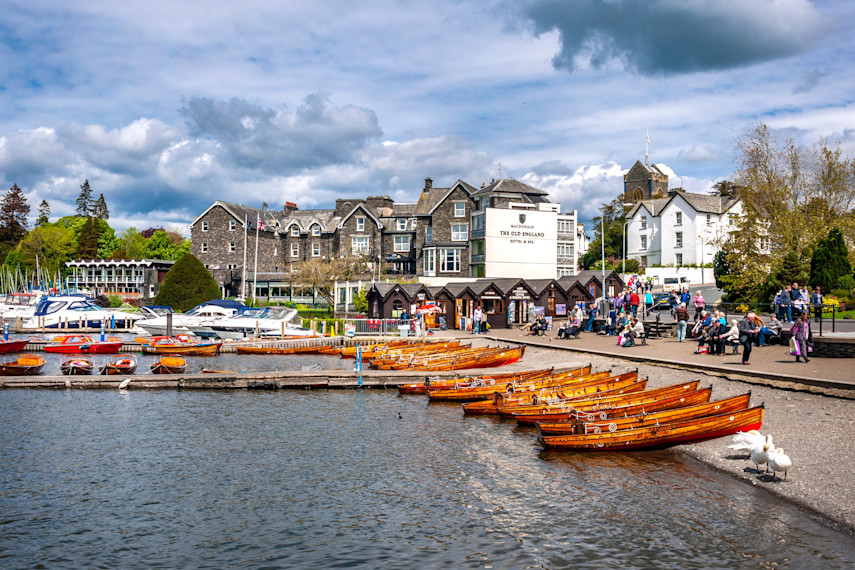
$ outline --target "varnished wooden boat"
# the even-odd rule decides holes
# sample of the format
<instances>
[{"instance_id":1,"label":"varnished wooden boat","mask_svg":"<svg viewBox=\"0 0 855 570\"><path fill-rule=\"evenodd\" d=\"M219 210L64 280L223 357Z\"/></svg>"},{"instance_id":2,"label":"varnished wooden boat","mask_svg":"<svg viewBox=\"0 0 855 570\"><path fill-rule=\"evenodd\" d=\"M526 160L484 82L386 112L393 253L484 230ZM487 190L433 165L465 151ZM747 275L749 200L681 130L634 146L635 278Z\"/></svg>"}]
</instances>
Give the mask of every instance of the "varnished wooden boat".
<instances>
[{"instance_id":1,"label":"varnished wooden boat","mask_svg":"<svg viewBox=\"0 0 855 570\"><path fill-rule=\"evenodd\" d=\"M158 354L177 355L175 354L198 356L210 356L217 355L221 349L222 342L205 342L199 343L182 341L178 338L165 336L151 337L149 344L142 347L143 352L150 354Z\"/></svg>"},{"instance_id":2,"label":"varnished wooden boat","mask_svg":"<svg viewBox=\"0 0 855 570\"><path fill-rule=\"evenodd\" d=\"M164 355L159 359L150 365L152 374L180 374L185 372L186 366L186 361L184 357L180 355Z\"/></svg>"},{"instance_id":3,"label":"varnished wooden boat","mask_svg":"<svg viewBox=\"0 0 855 570\"><path fill-rule=\"evenodd\" d=\"M577 399L564 402L556 406L546 406L538 410L527 412L517 412L505 417L511 417L522 425L532 425L544 420L538 419L553 412L558 411L581 413L592 413L609 410L635 404L647 404L679 395L684 395L696 391L700 381L694 380L688 382L640 392L616 395L604 394L597 397Z\"/></svg>"},{"instance_id":4,"label":"varnished wooden boat","mask_svg":"<svg viewBox=\"0 0 855 570\"><path fill-rule=\"evenodd\" d=\"M137 366L137 360L135 356L129 355L116 355L110 359L99 368L99 374L104 375L128 375L135 373Z\"/></svg>"},{"instance_id":5,"label":"varnished wooden boat","mask_svg":"<svg viewBox=\"0 0 855 570\"><path fill-rule=\"evenodd\" d=\"M41 356L36 354L21 354L13 357L7 357L2 361L0 361L0 375L5 376L20 376L35 375L40 373L45 363L45 359Z\"/></svg>"},{"instance_id":6,"label":"varnished wooden boat","mask_svg":"<svg viewBox=\"0 0 855 570\"><path fill-rule=\"evenodd\" d=\"M577 400L582 401L596 400L600 401L613 400L618 400L627 395L635 395L645 390L647 386L647 379L623 379L617 378L603 384L588 384L569 390L563 398L553 397L555 404L541 405L539 401L528 404L520 404L504 405L500 399L497 405L497 411L500 417L507 419L516 419L516 415L525 415L557 405L558 400L569 403Z\"/></svg>"},{"instance_id":7,"label":"varnished wooden boat","mask_svg":"<svg viewBox=\"0 0 855 570\"><path fill-rule=\"evenodd\" d=\"M458 389L480 387L489 388L500 390L509 383L523 381L550 376L554 369L541 369L514 373L495 373L478 376L472 376L449 378L440 378L428 379L420 383L399 385L399 394L425 394L429 392L447 389Z\"/></svg>"},{"instance_id":8,"label":"varnished wooden boat","mask_svg":"<svg viewBox=\"0 0 855 570\"><path fill-rule=\"evenodd\" d=\"M63 375L88 375L92 373L94 368L94 363L91 358L81 355L70 355L63 358L60 365L60 369Z\"/></svg>"},{"instance_id":9,"label":"varnished wooden boat","mask_svg":"<svg viewBox=\"0 0 855 570\"><path fill-rule=\"evenodd\" d=\"M538 440L545 449L553 451L623 451L659 449L681 444L694 443L731 435L739 431L747 431L761 428L763 419L763 405L739 411L677 422L624 430L609 431L576 435L540 436Z\"/></svg>"},{"instance_id":10,"label":"varnished wooden boat","mask_svg":"<svg viewBox=\"0 0 855 570\"><path fill-rule=\"evenodd\" d=\"M549 387L559 387L565 383L571 383L590 374L591 365L559 373L554 373L547 376L521 380L513 379L509 382L486 386L471 386L428 391L430 401L443 401L466 402L491 399L495 392L499 392L531 390L539 390Z\"/></svg>"},{"instance_id":11,"label":"varnished wooden boat","mask_svg":"<svg viewBox=\"0 0 855 570\"><path fill-rule=\"evenodd\" d=\"M422 356L399 362L390 366L380 366L379 369L436 371L447 371L467 369L499 367L511 364L523 358L526 346L520 346L515 348L502 347L496 348L470 349L470 351L453 353L449 355L438 354L434 355Z\"/></svg>"},{"instance_id":12,"label":"varnished wooden boat","mask_svg":"<svg viewBox=\"0 0 855 570\"><path fill-rule=\"evenodd\" d=\"M400 340L381 343L367 343L359 345L365 355L366 352L371 352L400 347L406 345L408 341ZM334 346L322 348L319 353L329 355L337 355L344 358L356 358L357 345L344 347Z\"/></svg>"},{"instance_id":13,"label":"varnished wooden boat","mask_svg":"<svg viewBox=\"0 0 855 570\"><path fill-rule=\"evenodd\" d=\"M368 352L363 352L363 361L369 361L372 368L389 369L392 365L415 360L435 358L437 355L448 356L473 350L470 344L461 344L458 340L440 343L415 343L388 349L379 349Z\"/></svg>"},{"instance_id":14,"label":"varnished wooden boat","mask_svg":"<svg viewBox=\"0 0 855 570\"><path fill-rule=\"evenodd\" d=\"M545 435L563 434L569 423L579 420L590 421L606 421L610 418L618 418L705 403L709 402L712 390L712 386L697 390L640 404L633 404L606 409L593 412L576 411L572 412L551 412L534 415L518 415L514 417L520 425L537 425ZM554 427L555 433L550 432Z\"/></svg>"},{"instance_id":15,"label":"varnished wooden boat","mask_svg":"<svg viewBox=\"0 0 855 570\"><path fill-rule=\"evenodd\" d=\"M296 345L270 344L266 346L262 345L238 345L235 347L237 354L251 354L274 355L309 354L317 354L321 353L321 349L327 349L333 347L333 344L317 345Z\"/></svg>"},{"instance_id":16,"label":"varnished wooden boat","mask_svg":"<svg viewBox=\"0 0 855 570\"><path fill-rule=\"evenodd\" d=\"M688 406L620 418L609 418L605 420L583 421L579 420L562 424L547 424L553 426L543 431L543 424L538 424L542 435L565 435L595 433L639 428L643 427L674 423L708 416L734 412L747 409L750 402L750 393L721 400Z\"/></svg>"}]
</instances>

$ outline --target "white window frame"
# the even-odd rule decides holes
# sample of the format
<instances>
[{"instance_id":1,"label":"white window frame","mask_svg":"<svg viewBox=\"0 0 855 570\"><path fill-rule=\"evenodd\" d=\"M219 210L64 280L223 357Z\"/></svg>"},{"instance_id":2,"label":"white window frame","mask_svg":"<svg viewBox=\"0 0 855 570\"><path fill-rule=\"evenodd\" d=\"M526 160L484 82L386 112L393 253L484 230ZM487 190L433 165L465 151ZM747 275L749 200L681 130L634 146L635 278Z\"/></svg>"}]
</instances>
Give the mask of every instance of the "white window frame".
<instances>
[{"instance_id":1,"label":"white window frame","mask_svg":"<svg viewBox=\"0 0 855 570\"><path fill-rule=\"evenodd\" d=\"M321 229L319 225L317 224L313 224L311 230L311 235L316 237L321 235Z\"/></svg>"},{"instance_id":2,"label":"white window frame","mask_svg":"<svg viewBox=\"0 0 855 570\"><path fill-rule=\"evenodd\" d=\"M451 224L451 242L463 242L468 241L469 233L468 224L465 223L461 224Z\"/></svg>"},{"instance_id":3,"label":"white window frame","mask_svg":"<svg viewBox=\"0 0 855 570\"><path fill-rule=\"evenodd\" d=\"M647 251L648 245L647 241L647 236L645 235L641 235L640 238L639 250L642 251Z\"/></svg>"},{"instance_id":4,"label":"white window frame","mask_svg":"<svg viewBox=\"0 0 855 570\"><path fill-rule=\"evenodd\" d=\"M712 225L712 215L708 213L706 215L706 225Z\"/></svg>"},{"instance_id":5,"label":"white window frame","mask_svg":"<svg viewBox=\"0 0 855 570\"><path fill-rule=\"evenodd\" d=\"M234 270L238 268L238 265L236 264L228 264L227 267L227 269L232 270Z\"/></svg>"},{"instance_id":6,"label":"white window frame","mask_svg":"<svg viewBox=\"0 0 855 570\"><path fill-rule=\"evenodd\" d=\"M200 248L201 253L207 253L208 251L208 246L207 242L202 242Z\"/></svg>"},{"instance_id":7,"label":"white window frame","mask_svg":"<svg viewBox=\"0 0 855 570\"><path fill-rule=\"evenodd\" d=\"M316 242L312 243L312 257L320 257L320 244L321 243Z\"/></svg>"},{"instance_id":8,"label":"white window frame","mask_svg":"<svg viewBox=\"0 0 855 570\"><path fill-rule=\"evenodd\" d=\"M360 253L368 253L370 248L370 241L368 236L353 236L351 243L351 252L355 254Z\"/></svg>"},{"instance_id":9,"label":"white window frame","mask_svg":"<svg viewBox=\"0 0 855 570\"><path fill-rule=\"evenodd\" d=\"M433 241L433 235L432 226L427 226L425 229L425 243L432 243Z\"/></svg>"},{"instance_id":10,"label":"white window frame","mask_svg":"<svg viewBox=\"0 0 855 570\"><path fill-rule=\"evenodd\" d=\"M361 232L365 231L365 218L363 217L357 217L356 220L356 231Z\"/></svg>"},{"instance_id":11,"label":"white window frame","mask_svg":"<svg viewBox=\"0 0 855 570\"><path fill-rule=\"evenodd\" d=\"M405 218L397 218L396 221L396 229L399 231L405 231L407 228L407 219Z\"/></svg>"},{"instance_id":12,"label":"white window frame","mask_svg":"<svg viewBox=\"0 0 855 570\"><path fill-rule=\"evenodd\" d=\"M557 245L557 257L572 257L573 252L573 248L572 244L565 242L559 242Z\"/></svg>"},{"instance_id":13,"label":"white window frame","mask_svg":"<svg viewBox=\"0 0 855 570\"><path fill-rule=\"evenodd\" d=\"M229 245L229 252L232 253L237 251L237 247L235 242L230 242Z\"/></svg>"},{"instance_id":14,"label":"white window frame","mask_svg":"<svg viewBox=\"0 0 855 570\"><path fill-rule=\"evenodd\" d=\"M558 227L557 229L558 233L563 233L568 234L573 232L573 222L570 220L558 220Z\"/></svg>"},{"instance_id":15,"label":"white window frame","mask_svg":"<svg viewBox=\"0 0 855 570\"><path fill-rule=\"evenodd\" d=\"M298 258L299 256L299 244L295 243L291 243L290 257L293 258Z\"/></svg>"},{"instance_id":16,"label":"white window frame","mask_svg":"<svg viewBox=\"0 0 855 570\"><path fill-rule=\"evenodd\" d=\"M466 203L461 201L453 202L453 206L454 210L453 213L453 217L458 218L465 218L466 214Z\"/></svg>"},{"instance_id":17,"label":"white window frame","mask_svg":"<svg viewBox=\"0 0 855 570\"><path fill-rule=\"evenodd\" d=\"M644 230L647 229L647 216L641 216L640 221L640 229Z\"/></svg>"},{"instance_id":18,"label":"white window frame","mask_svg":"<svg viewBox=\"0 0 855 570\"><path fill-rule=\"evenodd\" d=\"M675 248L682 248L683 246L683 232L675 232Z\"/></svg>"},{"instance_id":19,"label":"white window frame","mask_svg":"<svg viewBox=\"0 0 855 570\"><path fill-rule=\"evenodd\" d=\"M675 264L678 268L679 267L683 265L683 253L679 253L675 255Z\"/></svg>"},{"instance_id":20,"label":"white window frame","mask_svg":"<svg viewBox=\"0 0 855 570\"><path fill-rule=\"evenodd\" d=\"M457 248L443 248L439 250L439 271L446 273L459 273L461 265L461 250Z\"/></svg>"},{"instance_id":21,"label":"white window frame","mask_svg":"<svg viewBox=\"0 0 855 570\"><path fill-rule=\"evenodd\" d=\"M400 253L405 253L410 251L410 236L406 235L401 236L399 235L394 236L394 241L393 252Z\"/></svg>"},{"instance_id":22,"label":"white window frame","mask_svg":"<svg viewBox=\"0 0 855 570\"><path fill-rule=\"evenodd\" d=\"M423 264L423 271L426 276L436 276L436 250L432 248L423 250L424 251Z\"/></svg>"},{"instance_id":23,"label":"white window frame","mask_svg":"<svg viewBox=\"0 0 855 570\"><path fill-rule=\"evenodd\" d=\"M208 221L202 221L201 226L201 231L203 232L207 232L208 230Z\"/></svg>"},{"instance_id":24,"label":"white window frame","mask_svg":"<svg viewBox=\"0 0 855 570\"><path fill-rule=\"evenodd\" d=\"M290 235L293 237L299 237L300 232L299 227L295 224L296 225L292 225L290 231Z\"/></svg>"},{"instance_id":25,"label":"white window frame","mask_svg":"<svg viewBox=\"0 0 855 570\"><path fill-rule=\"evenodd\" d=\"M235 231L236 229L236 221L234 220L230 220L229 223L229 231Z\"/></svg>"},{"instance_id":26,"label":"white window frame","mask_svg":"<svg viewBox=\"0 0 855 570\"><path fill-rule=\"evenodd\" d=\"M675 219L675 226L681 226L682 224L682 212L676 212Z\"/></svg>"}]
</instances>

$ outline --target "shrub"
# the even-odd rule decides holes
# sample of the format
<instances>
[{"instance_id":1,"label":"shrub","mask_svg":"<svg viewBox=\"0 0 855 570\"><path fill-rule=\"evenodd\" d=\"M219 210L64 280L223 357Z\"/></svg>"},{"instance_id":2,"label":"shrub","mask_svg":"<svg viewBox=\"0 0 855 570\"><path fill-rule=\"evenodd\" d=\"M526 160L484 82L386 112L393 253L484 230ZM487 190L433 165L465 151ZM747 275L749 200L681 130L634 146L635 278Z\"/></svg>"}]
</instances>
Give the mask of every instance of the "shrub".
<instances>
[{"instance_id":1,"label":"shrub","mask_svg":"<svg viewBox=\"0 0 855 570\"><path fill-rule=\"evenodd\" d=\"M847 289L834 289L831 291L831 295L839 300L848 299L850 291Z\"/></svg>"},{"instance_id":2,"label":"shrub","mask_svg":"<svg viewBox=\"0 0 855 570\"><path fill-rule=\"evenodd\" d=\"M211 274L197 258L191 254L184 254L171 268L166 275L155 300L155 304L167 305L181 312L186 311L201 303L221 298L220 289Z\"/></svg>"},{"instance_id":3,"label":"shrub","mask_svg":"<svg viewBox=\"0 0 855 570\"><path fill-rule=\"evenodd\" d=\"M837 288L840 289L850 290L855 289L855 278L851 275L847 274L840 277L837 281Z\"/></svg>"},{"instance_id":4,"label":"shrub","mask_svg":"<svg viewBox=\"0 0 855 570\"><path fill-rule=\"evenodd\" d=\"M826 296L824 299L824 303L825 307L823 309L823 315L832 316L832 309L835 311L839 311L840 303L838 299L834 296Z\"/></svg>"}]
</instances>

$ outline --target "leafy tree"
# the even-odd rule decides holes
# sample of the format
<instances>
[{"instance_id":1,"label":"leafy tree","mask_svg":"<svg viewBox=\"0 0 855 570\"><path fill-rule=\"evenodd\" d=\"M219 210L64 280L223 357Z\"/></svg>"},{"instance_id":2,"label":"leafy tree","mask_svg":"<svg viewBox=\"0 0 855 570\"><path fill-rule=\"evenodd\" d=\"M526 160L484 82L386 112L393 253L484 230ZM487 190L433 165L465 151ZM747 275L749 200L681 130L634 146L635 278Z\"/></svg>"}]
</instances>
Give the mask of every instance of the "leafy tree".
<instances>
[{"instance_id":1,"label":"leafy tree","mask_svg":"<svg viewBox=\"0 0 855 570\"><path fill-rule=\"evenodd\" d=\"M851 276L852 268L848 258L848 251L841 230L835 226L826 237L820 240L811 257L809 282L812 287L818 286L824 291L829 291L837 286L838 280L844 276Z\"/></svg>"},{"instance_id":2,"label":"leafy tree","mask_svg":"<svg viewBox=\"0 0 855 570\"><path fill-rule=\"evenodd\" d=\"M109 211L102 192L92 207L92 215L97 218L103 220L109 219Z\"/></svg>"},{"instance_id":3,"label":"leafy tree","mask_svg":"<svg viewBox=\"0 0 855 570\"><path fill-rule=\"evenodd\" d=\"M78 241L77 252L78 259L95 259L98 255L98 246L99 234L98 225L94 218L88 218L82 227Z\"/></svg>"},{"instance_id":4,"label":"leafy tree","mask_svg":"<svg viewBox=\"0 0 855 570\"><path fill-rule=\"evenodd\" d=\"M732 182L725 180L723 180L718 182L713 185L713 190L712 194L716 196L727 197L736 195L739 189L739 185Z\"/></svg>"},{"instance_id":5,"label":"leafy tree","mask_svg":"<svg viewBox=\"0 0 855 570\"><path fill-rule=\"evenodd\" d=\"M24 263L31 268L36 268L36 256L38 256L40 266L52 274L64 268L64 263L70 260L76 249L76 241L72 230L57 224L46 224L30 231L21 243L21 252Z\"/></svg>"},{"instance_id":6,"label":"leafy tree","mask_svg":"<svg viewBox=\"0 0 855 570\"><path fill-rule=\"evenodd\" d=\"M38 211L38 217L36 221L36 226L41 226L45 224L49 223L50 209L49 203L43 199L39 206Z\"/></svg>"},{"instance_id":7,"label":"leafy tree","mask_svg":"<svg viewBox=\"0 0 855 570\"><path fill-rule=\"evenodd\" d=\"M119 241L114 230L103 220L97 218L96 222L99 227L98 252L97 255L99 259L116 259L114 254L120 247Z\"/></svg>"},{"instance_id":8,"label":"leafy tree","mask_svg":"<svg viewBox=\"0 0 855 570\"><path fill-rule=\"evenodd\" d=\"M367 298L366 289L362 288L355 294L354 294L352 299L355 310L359 313L365 314L368 310L369 304Z\"/></svg>"},{"instance_id":9,"label":"leafy tree","mask_svg":"<svg viewBox=\"0 0 855 570\"><path fill-rule=\"evenodd\" d=\"M145 258L146 240L137 229L133 227L129 227L119 233L117 238L118 246L115 257L127 259L141 259Z\"/></svg>"},{"instance_id":10,"label":"leafy tree","mask_svg":"<svg viewBox=\"0 0 855 570\"><path fill-rule=\"evenodd\" d=\"M621 195L609 203L603 204L602 215L591 220L594 237L590 244L589 250L580 258L580 263L584 269L599 268L602 264L602 236L603 224L605 227L605 254L608 266L608 258L613 258L618 261L612 263L612 267L622 267L622 262L624 255L624 226L627 210L623 203L625 198ZM630 271L630 260L627 260L627 270Z\"/></svg>"},{"instance_id":11,"label":"leafy tree","mask_svg":"<svg viewBox=\"0 0 855 570\"><path fill-rule=\"evenodd\" d=\"M163 230L157 230L146 242L144 253L144 257L148 259L156 259L169 260L173 259L175 252L174 246L167 233Z\"/></svg>"},{"instance_id":12,"label":"leafy tree","mask_svg":"<svg viewBox=\"0 0 855 570\"><path fill-rule=\"evenodd\" d=\"M332 306L334 302L334 285L336 281L345 281L371 277L371 269L365 257L357 255L348 255L337 258L312 258L297 265L294 274L294 283L307 287L312 287Z\"/></svg>"},{"instance_id":13,"label":"leafy tree","mask_svg":"<svg viewBox=\"0 0 855 570\"><path fill-rule=\"evenodd\" d=\"M76 212L78 216L87 217L93 214L93 208L92 191L88 179L80 186L81 191L76 201L77 207Z\"/></svg>"},{"instance_id":14,"label":"leafy tree","mask_svg":"<svg viewBox=\"0 0 855 570\"><path fill-rule=\"evenodd\" d=\"M9 252L5 259L3 264L6 268L13 269L23 264L23 256L19 247Z\"/></svg>"},{"instance_id":15,"label":"leafy tree","mask_svg":"<svg viewBox=\"0 0 855 570\"><path fill-rule=\"evenodd\" d=\"M714 257L713 266L716 285L719 289L725 289L725 282L723 278L731 273L730 267L727 260L727 251L721 248Z\"/></svg>"},{"instance_id":16,"label":"leafy tree","mask_svg":"<svg viewBox=\"0 0 855 570\"><path fill-rule=\"evenodd\" d=\"M189 253L176 262L166 275L155 300L156 304L168 305L179 311L185 311L201 303L221 298L220 289L211 274L195 256Z\"/></svg>"},{"instance_id":17,"label":"leafy tree","mask_svg":"<svg viewBox=\"0 0 855 570\"><path fill-rule=\"evenodd\" d=\"M160 227L161 228L156 228L150 227L140 232L143 237L147 239L151 238L156 232L161 231L165 231L164 228Z\"/></svg>"}]
</instances>

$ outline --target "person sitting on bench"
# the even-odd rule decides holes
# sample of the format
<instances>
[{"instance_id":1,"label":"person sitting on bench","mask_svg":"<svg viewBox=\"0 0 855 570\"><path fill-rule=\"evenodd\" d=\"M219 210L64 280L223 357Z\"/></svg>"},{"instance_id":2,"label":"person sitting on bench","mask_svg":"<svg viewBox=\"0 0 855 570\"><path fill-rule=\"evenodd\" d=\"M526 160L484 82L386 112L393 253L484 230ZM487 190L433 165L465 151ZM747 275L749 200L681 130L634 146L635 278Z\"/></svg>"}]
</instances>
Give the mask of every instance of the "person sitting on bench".
<instances>
[{"instance_id":1,"label":"person sitting on bench","mask_svg":"<svg viewBox=\"0 0 855 570\"><path fill-rule=\"evenodd\" d=\"M574 335L577 338L582 325L581 320L578 316L574 315L568 320L563 329L559 331L558 337L561 338L567 339Z\"/></svg>"},{"instance_id":2,"label":"person sitting on bench","mask_svg":"<svg viewBox=\"0 0 855 570\"><path fill-rule=\"evenodd\" d=\"M633 316L630 321L630 326L628 334L628 343L625 343L624 346L631 346L635 344L637 340L644 338L645 334L644 324L637 317Z\"/></svg>"}]
</instances>

